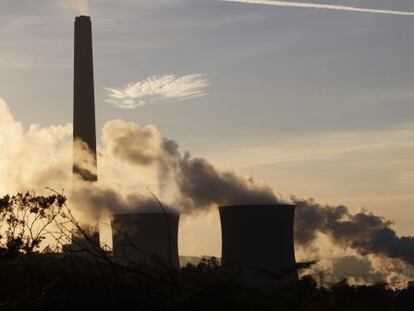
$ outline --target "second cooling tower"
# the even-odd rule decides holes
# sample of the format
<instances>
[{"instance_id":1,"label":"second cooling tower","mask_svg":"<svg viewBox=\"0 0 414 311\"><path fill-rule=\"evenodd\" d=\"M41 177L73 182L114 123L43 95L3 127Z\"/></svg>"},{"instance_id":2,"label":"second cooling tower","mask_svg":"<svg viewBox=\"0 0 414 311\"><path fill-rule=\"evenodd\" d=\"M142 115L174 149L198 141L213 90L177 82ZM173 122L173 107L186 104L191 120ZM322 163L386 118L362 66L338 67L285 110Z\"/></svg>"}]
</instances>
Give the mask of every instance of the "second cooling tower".
<instances>
[{"instance_id":1,"label":"second cooling tower","mask_svg":"<svg viewBox=\"0 0 414 311\"><path fill-rule=\"evenodd\" d=\"M219 208L222 230L222 265L233 271L244 282L252 286L266 286L281 285L298 280L294 249L293 228L295 207L291 205L246 205L244 206L228 206Z\"/></svg>"},{"instance_id":2,"label":"second cooling tower","mask_svg":"<svg viewBox=\"0 0 414 311\"><path fill-rule=\"evenodd\" d=\"M172 267L179 268L178 245L177 239L178 235L179 213L170 210L166 213L159 213L151 211L131 214L112 215L113 249L114 259L123 264L135 264L144 263L152 265L166 264Z\"/></svg>"}]
</instances>

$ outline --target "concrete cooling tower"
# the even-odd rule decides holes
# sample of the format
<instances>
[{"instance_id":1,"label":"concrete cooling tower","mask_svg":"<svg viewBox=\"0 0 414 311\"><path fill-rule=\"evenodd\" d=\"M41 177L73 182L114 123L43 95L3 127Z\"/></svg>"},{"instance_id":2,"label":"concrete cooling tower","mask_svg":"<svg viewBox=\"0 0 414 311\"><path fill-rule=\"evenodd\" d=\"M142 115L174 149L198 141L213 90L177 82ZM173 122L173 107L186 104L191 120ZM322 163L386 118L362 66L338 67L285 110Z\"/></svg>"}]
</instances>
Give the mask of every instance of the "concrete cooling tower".
<instances>
[{"instance_id":1,"label":"concrete cooling tower","mask_svg":"<svg viewBox=\"0 0 414 311\"><path fill-rule=\"evenodd\" d=\"M156 263L153 258L159 258L166 264L175 268L179 268L178 245L178 235L179 215L177 212L170 210L166 213L148 210L133 214L112 215L113 253L114 259L123 264L131 264L144 262L151 265Z\"/></svg>"},{"instance_id":2,"label":"concrete cooling tower","mask_svg":"<svg viewBox=\"0 0 414 311\"><path fill-rule=\"evenodd\" d=\"M293 227L295 206L289 205L248 205L244 206L228 206L219 208L222 230L222 265L234 273L243 282L253 287L277 286L298 280L294 250Z\"/></svg>"},{"instance_id":3,"label":"concrete cooling tower","mask_svg":"<svg viewBox=\"0 0 414 311\"><path fill-rule=\"evenodd\" d=\"M96 140L95 109L94 88L93 59L92 36L92 28L90 16L78 16L75 21L75 37L74 60L74 112L73 119L74 127L73 134L74 142L73 161L74 159L73 170L74 174L80 175L85 181L97 181Z\"/></svg>"}]
</instances>

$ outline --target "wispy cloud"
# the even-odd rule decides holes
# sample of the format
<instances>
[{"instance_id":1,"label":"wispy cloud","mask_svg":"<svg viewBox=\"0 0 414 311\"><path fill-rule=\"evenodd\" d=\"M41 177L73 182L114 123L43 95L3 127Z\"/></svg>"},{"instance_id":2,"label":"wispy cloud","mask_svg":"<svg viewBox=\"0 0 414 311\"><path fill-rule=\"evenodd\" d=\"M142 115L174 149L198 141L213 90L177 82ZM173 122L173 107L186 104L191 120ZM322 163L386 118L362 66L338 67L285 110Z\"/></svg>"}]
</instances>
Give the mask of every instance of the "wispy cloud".
<instances>
[{"instance_id":1,"label":"wispy cloud","mask_svg":"<svg viewBox=\"0 0 414 311\"><path fill-rule=\"evenodd\" d=\"M414 16L414 11L400 11L379 9L363 8L359 7L347 6L328 4L317 3L301 2L283 1L273 0L221 0L227 2L232 2L252 4L270 5L274 6L287 7L304 8L313 9L332 10L341 11L358 12L362 13L383 14L393 15L410 16Z\"/></svg>"},{"instance_id":2,"label":"wispy cloud","mask_svg":"<svg viewBox=\"0 0 414 311\"><path fill-rule=\"evenodd\" d=\"M182 100L206 95L209 83L203 74L193 74L183 76L171 75L153 76L141 81L135 83L131 83L124 87L118 88L105 88L108 92L107 102L121 108L132 109L141 106L164 100Z\"/></svg>"}]
</instances>

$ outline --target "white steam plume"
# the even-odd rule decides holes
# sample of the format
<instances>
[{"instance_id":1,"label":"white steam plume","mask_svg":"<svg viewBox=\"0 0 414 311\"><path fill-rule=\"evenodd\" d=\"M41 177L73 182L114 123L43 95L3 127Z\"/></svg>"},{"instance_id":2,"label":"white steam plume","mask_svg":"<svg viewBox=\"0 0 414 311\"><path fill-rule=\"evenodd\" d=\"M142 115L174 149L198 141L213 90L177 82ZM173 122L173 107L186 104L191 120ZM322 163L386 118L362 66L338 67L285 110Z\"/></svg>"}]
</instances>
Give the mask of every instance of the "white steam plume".
<instances>
[{"instance_id":1,"label":"white steam plume","mask_svg":"<svg viewBox=\"0 0 414 311\"><path fill-rule=\"evenodd\" d=\"M318 3L300 2L283 1L273 0L221 0L227 2L233 2L251 4L267 5L283 7L303 8L312 9L329 10L342 11L355 12L377 14L395 15L406 16L414 16L414 12L408 11L385 10L383 9L374 9L357 7Z\"/></svg>"},{"instance_id":2,"label":"white steam plume","mask_svg":"<svg viewBox=\"0 0 414 311\"><path fill-rule=\"evenodd\" d=\"M76 10L81 14L88 15L89 13L89 9L88 0L57 0L59 5L64 8Z\"/></svg>"}]
</instances>

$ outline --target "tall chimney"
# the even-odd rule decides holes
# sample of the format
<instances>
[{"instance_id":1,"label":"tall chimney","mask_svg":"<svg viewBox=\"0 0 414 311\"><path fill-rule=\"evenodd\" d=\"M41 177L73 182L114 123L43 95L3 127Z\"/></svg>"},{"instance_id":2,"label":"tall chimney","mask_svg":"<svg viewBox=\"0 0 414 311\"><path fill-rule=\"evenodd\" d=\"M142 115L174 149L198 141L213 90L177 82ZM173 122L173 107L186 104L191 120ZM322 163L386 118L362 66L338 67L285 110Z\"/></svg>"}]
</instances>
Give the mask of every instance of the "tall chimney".
<instances>
[{"instance_id":1,"label":"tall chimney","mask_svg":"<svg viewBox=\"0 0 414 311\"><path fill-rule=\"evenodd\" d=\"M83 180L92 182L97 181L96 133L95 122L94 78L93 69L92 28L90 16L80 16L75 18L75 37L74 60L74 109L73 124L74 122L73 137L74 148L73 155L73 174L80 176Z\"/></svg>"}]
</instances>

